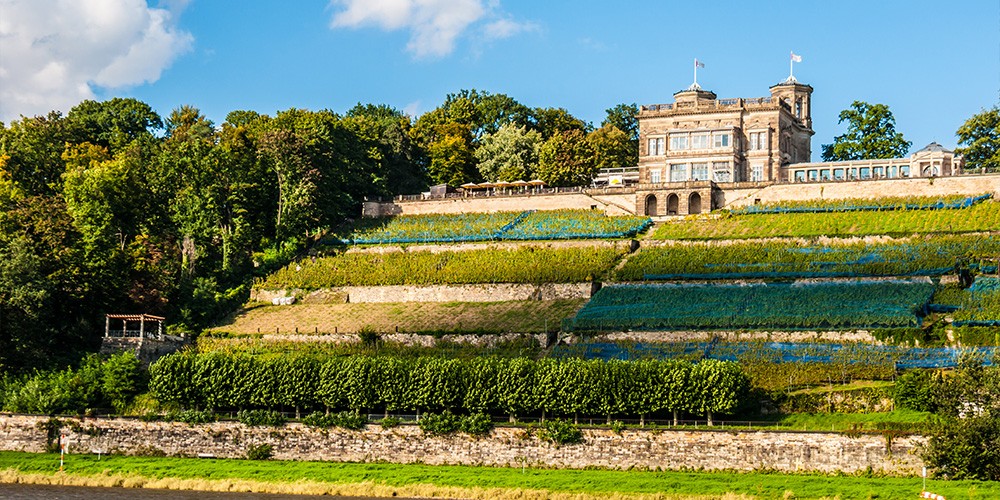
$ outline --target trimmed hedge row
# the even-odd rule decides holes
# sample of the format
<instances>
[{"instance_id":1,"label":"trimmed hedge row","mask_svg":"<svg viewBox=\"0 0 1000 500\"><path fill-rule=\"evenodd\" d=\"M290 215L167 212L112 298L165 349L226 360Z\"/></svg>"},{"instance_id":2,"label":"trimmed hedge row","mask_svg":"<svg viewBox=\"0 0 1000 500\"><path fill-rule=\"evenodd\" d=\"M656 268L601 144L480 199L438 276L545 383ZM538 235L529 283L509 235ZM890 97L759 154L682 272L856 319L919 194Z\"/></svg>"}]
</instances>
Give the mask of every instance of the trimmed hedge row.
<instances>
[{"instance_id":1,"label":"trimmed hedge row","mask_svg":"<svg viewBox=\"0 0 1000 500\"><path fill-rule=\"evenodd\" d=\"M396 412L407 411L437 412L442 410L512 416L541 413L549 415L645 415L663 411L685 412L700 415L732 413L745 401L749 390L749 380L736 363L707 360L696 363L678 360L606 361L573 359L483 358L470 359L373 357L363 356L320 358L302 355L263 356L217 353L198 354L182 353L162 358L150 367L150 390L158 400L188 408L208 408L213 410L276 409L282 408Z\"/></svg>"}]
</instances>

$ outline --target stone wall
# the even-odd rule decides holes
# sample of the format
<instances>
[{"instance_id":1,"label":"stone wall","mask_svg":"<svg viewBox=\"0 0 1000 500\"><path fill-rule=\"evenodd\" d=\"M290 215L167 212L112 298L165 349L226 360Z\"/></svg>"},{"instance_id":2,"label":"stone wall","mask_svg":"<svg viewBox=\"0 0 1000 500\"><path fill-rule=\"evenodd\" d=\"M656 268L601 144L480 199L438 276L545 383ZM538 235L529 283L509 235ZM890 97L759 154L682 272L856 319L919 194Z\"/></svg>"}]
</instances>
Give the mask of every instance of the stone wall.
<instances>
[{"instance_id":1,"label":"stone wall","mask_svg":"<svg viewBox=\"0 0 1000 500\"><path fill-rule=\"evenodd\" d=\"M406 285L374 286L357 286L339 287L314 291L292 290L253 290L251 300L271 303L276 298L295 296L299 300L306 302L323 302L312 298L318 295L336 298L335 302L364 303L428 302L492 302L534 300L550 300L580 298L590 298L592 287L592 283L566 283L520 284L501 283L497 284L454 285L430 285L426 286Z\"/></svg>"},{"instance_id":2,"label":"stone wall","mask_svg":"<svg viewBox=\"0 0 1000 500\"><path fill-rule=\"evenodd\" d=\"M983 174L946 177L800 183L756 183L750 182L717 184L719 190L713 190L711 196L702 195L702 212L708 212L710 205L719 208L736 208L752 204L757 200L764 203L818 199L871 198L890 196L937 196L958 194L973 195L991 192L1000 198L1000 174ZM638 197L635 192L607 190L587 190L583 192L523 196L506 196L387 202L370 202L365 204L364 216L409 214L454 213L570 209L588 209L595 206L611 215L644 213L645 195ZM665 213L666 196L658 201L657 212ZM680 214L688 214L687 210L681 209ZM662 187L669 190L669 184Z\"/></svg>"},{"instance_id":3,"label":"stone wall","mask_svg":"<svg viewBox=\"0 0 1000 500\"><path fill-rule=\"evenodd\" d=\"M231 458L244 458L249 445L272 444L275 459L356 462L376 462L518 466L523 464L570 468L601 467L605 468L740 470L772 469L782 471L856 472L867 469L902 474L916 474L923 465L917 453L925 441L921 436L895 437L888 442L884 436L806 432L732 431L721 430L685 431L627 429L620 433L599 429L585 429L583 444L555 446L520 428L495 428L487 437L473 437L463 434L439 437L425 437L416 425L402 425L388 430L372 424L361 432L338 429L314 430L297 423L278 428L248 427L236 422L219 422L191 426L183 423L145 422L129 419L99 419L69 420L63 430L68 435L70 453L115 452L134 454L162 452L174 456L196 456L200 454ZM47 417L0 415L0 449L37 452L45 450L46 432L38 427Z\"/></svg>"}]
</instances>

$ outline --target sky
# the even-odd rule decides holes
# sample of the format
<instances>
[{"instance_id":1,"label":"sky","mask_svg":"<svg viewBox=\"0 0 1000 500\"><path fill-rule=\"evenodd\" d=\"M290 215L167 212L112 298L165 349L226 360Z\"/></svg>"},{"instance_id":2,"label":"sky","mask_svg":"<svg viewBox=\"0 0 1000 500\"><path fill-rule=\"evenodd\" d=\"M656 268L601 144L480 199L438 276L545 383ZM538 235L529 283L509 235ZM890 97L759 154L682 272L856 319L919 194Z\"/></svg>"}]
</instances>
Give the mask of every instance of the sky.
<instances>
[{"instance_id":1,"label":"sky","mask_svg":"<svg viewBox=\"0 0 1000 500\"><path fill-rule=\"evenodd\" d=\"M148 103L163 117L183 105L194 106L219 125L233 110L253 110L267 115L291 108L344 112L357 103L387 104L415 116L438 107L448 93L471 88L508 95L529 107L560 107L599 127L607 109L621 103L672 103L674 93L691 85L694 58L706 64L698 70L698 84L722 98L768 96L768 88L788 77L791 51L803 58L793 69L796 79L813 87L813 160L818 161L821 148L847 129L837 116L855 100L889 105L898 128L917 150L932 141L955 148L955 131L970 116L1000 103L1000 0L775 1L521 0L0 0L0 122L71 108L82 100L132 97Z\"/></svg>"}]
</instances>

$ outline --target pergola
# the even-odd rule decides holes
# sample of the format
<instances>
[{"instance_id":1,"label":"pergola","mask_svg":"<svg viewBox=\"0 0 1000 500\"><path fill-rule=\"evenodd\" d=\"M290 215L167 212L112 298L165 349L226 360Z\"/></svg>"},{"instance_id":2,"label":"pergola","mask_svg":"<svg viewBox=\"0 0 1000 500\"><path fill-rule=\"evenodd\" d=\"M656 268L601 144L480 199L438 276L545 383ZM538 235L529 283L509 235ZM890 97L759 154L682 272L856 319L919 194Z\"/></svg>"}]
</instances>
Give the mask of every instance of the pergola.
<instances>
[{"instance_id":1,"label":"pergola","mask_svg":"<svg viewBox=\"0 0 1000 500\"><path fill-rule=\"evenodd\" d=\"M106 320L105 337L126 337L149 338L162 338L164 331L165 318L147 314L106 314ZM116 328L120 319L121 328L112 329L112 320L114 320Z\"/></svg>"}]
</instances>

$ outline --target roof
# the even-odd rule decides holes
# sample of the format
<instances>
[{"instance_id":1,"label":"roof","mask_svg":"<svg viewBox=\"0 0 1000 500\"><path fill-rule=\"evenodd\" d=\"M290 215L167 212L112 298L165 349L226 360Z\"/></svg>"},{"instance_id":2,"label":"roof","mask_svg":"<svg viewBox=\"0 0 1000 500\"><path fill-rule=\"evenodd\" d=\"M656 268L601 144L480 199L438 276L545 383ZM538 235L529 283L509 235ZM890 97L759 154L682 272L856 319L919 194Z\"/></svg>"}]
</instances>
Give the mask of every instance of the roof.
<instances>
[{"instance_id":1,"label":"roof","mask_svg":"<svg viewBox=\"0 0 1000 500\"><path fill-rule=\"evenodd\" d=\"M138 320L145 320L164 321L166 318L147 314L107 314L106 317L110 319Z\"/></svg>"},{"instance_id":2,"label":"roof","mask_svg":"<svg viewBox=\"0 0 1000 500\"><path fill-rule=\"evenodd\" d=\"M951 153L952 151L945 149L943 146L936 142L932 142L915 153L930 152L938 152Z\"/></svg>"}]
</instances>

